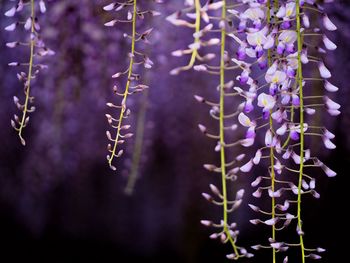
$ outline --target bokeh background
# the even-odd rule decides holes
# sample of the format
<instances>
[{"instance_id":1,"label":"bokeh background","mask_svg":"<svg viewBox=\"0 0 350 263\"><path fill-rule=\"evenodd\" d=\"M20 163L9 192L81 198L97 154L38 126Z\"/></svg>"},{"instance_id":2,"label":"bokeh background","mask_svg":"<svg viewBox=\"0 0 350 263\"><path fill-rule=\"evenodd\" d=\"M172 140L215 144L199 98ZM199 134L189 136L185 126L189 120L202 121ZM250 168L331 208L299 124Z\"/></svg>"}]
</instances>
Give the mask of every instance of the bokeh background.
<instances>
[{"instance_id":1,"label":"bokeh background","mask_svg":"<svg viewBox=\"0 0 350 263\"><path fill-rule=\"evenodd\" d=\"M55 0L48 3L48 13L40 18L43 39L57 54L45 60L50 69L41 72L33 87L37 110L32 116L30 126L26 130L27 146L23 148L10 125L11 116L17 111L12 101L14 95L23 96L21 84L16 79L17 69L8 67L7 62L28 59L28 49L7 49L4 43L16 40L16 33L0 32L0 260L4 262L48 262L52 263L91 262L224 262L228 247L208 238L210 231L198 223L203 218L220 219L220 210L202 199L201 192L208 191L208 184L219 179L202 168L203 163L216 163L219 156L213 151L215 143L200 135L197 129L198 122L210 124L208 109L195 103L192 96L199 93L215 98L217 79L189 71L176 77L168 75L168 71L186 61L170 57L171 51L186 46L190 37L190 32L180 30L164 22L164 18L182 5L182 1L169 0L155 8L163 14L153 20L152 48L149 53L156 66L150 72L144 74L144 79L151 87L148 98L144 145L139 175L134 194L130 196L124 195L133 144L131 139L125 157L118 161L116 174L108 168L105 158L107 140L104 133L108 127L105 119L106 101L113 100L111 75L126 67L129 47L123 36L123 30L106 28L102 25L108 20L108 15L101 10L106 1L74 0ZM322 160L338 172L338 177L330 179L322 174L317 175L321 200L305 200L304 215L306 238L311 245L319 245L328 249L323 262L335 262L348 257L346 241L348 237L349 224L346 214L349 207L348 182L350 158L350 141L348 137L350 130L349 78L350 66L350 6L347 0L340 0L326 8L339 30L330 36L338 46L337 50L325 58L333 74L332 82L340 87L336 100L342 104L342 114L336 119L325 119L327 127L335 132L337 149L331 152L325 150L315 141L314 146ZM235 217L240 226L242 245L250 245L268 236L268 230L246 223L255 216L247 208L247 203L251 201L249 184L255 178L252 173L240 179L239 186L247 189L247 199ZM137 95L129 102L134 112L129 121L134 125L143 96ZM270 256L258 253L256 258L247 262L265 262ZM0 5L1 14L11 5L11 1L1 0ZM1 28L7 26L11 20L2 15L0 19Z\"/></svg>"}]
</instances>

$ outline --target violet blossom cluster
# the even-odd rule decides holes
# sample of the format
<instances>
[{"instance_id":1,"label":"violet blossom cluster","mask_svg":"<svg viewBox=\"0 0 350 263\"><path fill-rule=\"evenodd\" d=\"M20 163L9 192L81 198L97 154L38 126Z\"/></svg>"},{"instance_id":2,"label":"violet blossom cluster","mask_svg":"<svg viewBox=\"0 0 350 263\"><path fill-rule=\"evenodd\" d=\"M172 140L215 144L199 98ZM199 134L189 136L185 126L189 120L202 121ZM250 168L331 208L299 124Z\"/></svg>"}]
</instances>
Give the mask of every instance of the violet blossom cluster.
<instances>
[{"instance_id":1,"label":"violet blossom cluster","mask_svg":"<svg viewBox=\"0 0 350 263\"><path fill-rule=\"evenodd\" d=\"M193 42L185 49L173 52L174 56L191 55L190 63L186 66L174 69L170 74L176 74L190 68L215 75L220 75L220 102L216 103L199 96L195 96L197 101L207 104L211 107L210 115L220 122L220 135L210 133L205 125L199 124L201 132L218 142L215 150L221 153L221 166L206 164L205 169L223 174L222 191L214 185L209 186L216 197L220 197L218 201L207 193L202 194L208 201L224 207L224 219L220 225L207 220L201 222L207 226L223 227L223 232L212 234L213 238L220 237L223 242L228 241L225 224L227 223L227 203L237 208L243 195L231 201L227 199L226 188L226 179L236 180L239 174L249 173L255 165L262 169L267 167L267 171L252 182L251 186L257 188L252 195L256 198L270 197L271 209L264 210L253 204L249 204L250 208L262 216L249 221L254 225L263 224L271 228L271 233L264 244L252 245L253 250L271 249L273 262L284 252L292 248L300 248L301 259L304 263L306 258L320 259L324 248L309 248L305 245L301 205L302 197L309 194L316 198L321 197L316 188L316 178L308 173L310 169L321 168L329 178L337 174L315 156L307 146L312 137L320 138L326 149L335 149L334 136L325 126L315 126L311 123L314 114L323 114L325 109L332 117L340 114L340 105L331 99L330 93L335 92L339 89L330 82L331 74L324 61L325 54L338 48L327 35L327 31L333 31L337 28L324 11L324 8L313 0L274 0L238 0L236 1L209 1L202 7L200 1L184 1L189 7L168 17L169 22L177 26L183 26L195 29ZM222 64L218 67L208 65L199 54L209 43L221 46ZM235 160L229 162L225 161L225 149L231 147L255 148L255 154L241 165L235 164L245 159L245 154L238 155ZM294 239L284 241L280 239L279 233L290 225L295 228L299 242L293 242ZM239 126L245 130L245 137L231 143L226 142L225 133L236 130ZM243 98L237 107L232 104L234 111L225 114L224 103L228 97ZM326 94L321 96L312 94L311 87L315 82L323 85ZM206 13L210 8L215 9L223 8L223 14L220 18ZM240 255L235 248L234 253L226 256L231 259L239 259L241 254L252 256L245 249ZM240 69L239 75L231 74L229 83L225 79L224 71ZM225 48L226 36L230 41L228 46L236 48L236 53L233 57ZM220 39L213 37L203 40L209 34L221 33L225 36ZM236 231L227 231L232 236L236 242ZM313 68L317 68L318 76L312 76ZM212 20L218 22L218 30L213 25ZM211 53L206 55L213 59L217 54ZM283 263L288 262L288 255L283 257ZM182 19L180 15L187 15L187 20ZM230 122L229 118L234 118L236 122ZM199 24L203 19L205 26Z\"/></svg>"},{"instance_id":2,"label":"violet blossom cluster","mask_svg":"<svg viewBox=\"0 0 350 263\"><path fill-rule=\"evenodd\" d=\"M183 71L189 70L193 68L196 71L219 76L219 84L217 87L219 94L219 102L209 100L199 95L193 96L197 101L210 107L210 116L218 123L218 127L208 128L202 124L198 125L201 132L209 138L217 142L215 151L220 153L220 164L204 164L204 169L221 175L221 190L214 184L210 184L211 194L206 193L202 193L203 197L209 202L222 208L222 220L219 222L214 222L210 220L202 220L201 223L205 226L216 229L209 237L213 239L219 239L223 243L230 244L232 252L226 255L228 259L236 260L240 258L249 258L254 255L248 252L244 247L238 245L238 239L239 231L237 227L237 223L232 221L231 213L235 211L241 206L245 190L240 188L233 197L228 190L237 179L237 173L239 170L239 163L245 158L245 154L240 154L236 156L230 154L230 149L236 145L236 143L228 143L229 138L226 133L237 129L238 125L233 123L240 111L240 107L236 110L232 112L225 112L225 105L230 97L239 95L232 92L234 82L226 77L232 70L236 70L239 66L233 64L230 60L230 54L225 43L228 35L235 31L230 22L232 18L232 14L228 14L229 3L225 1L208 1L203 6L199 0L193 1L185 1L185 9L175 12L166 19L174 25L193 29L193 42L188 44L188 48L174 51L172 55L176 57L186 56L190 56L189 63L185 66L179 67L172 70L169 74L176 75ZM218 132L212 131L218 128Z\"/></svg>"},{"instance_id":3,"label":"violet blossom cluster","mask_svg":"<svg viewBox=\"0 0 350 263\"><path fill-rule=\"evenodd\" d=\"M328 150L336 147L332 141L334 135L324 127L308 125L309 121L316 112L321 112L323 107L332 116L338 115L340 106L326 95L322 96L314 96L310 91L311 84L315 81L321 82L327 92L335 92L338 88L329 82L331 74L325 65L322 55L329 51L336 49L336 45L327 37L326 32L336 30L336 27L315 1L256 1L242 1L245 5L244 10L236 13L239 20L238 37L233 36L239 45L236 64L244 64L245 68L237 79L243 87L234 89L245 99L243 110L238 117L239 124L247 129L246 135L243 146L250 147L255 145L260 133L264 139L264 146L259 148L251 159L239 169L242 173L247 173L264 159L268 161L268 173L255 179L251 186L258 188L253 194L254 198L261 198L265 191L271 199L271 210L265 211L250 203L252 210L261 214L263 219L252 219L250 223L257 224L262 223L272 227L272 232L267 244L253 246L254 249L269 248L273 249L273 262L275 262L277 252L283 252L292 247L301 247L302 263L307 257L315 259L321 258L319 253L325 250L321 248L311 249L305 247L301 205L301 197L309 193L316 198L320 196L316 189L316 178L306 173L307 167L319 167L323 169L327 176L332 177L337 174L329 168L313 155L306 145L310 136L319 136ZM278 236L278 232L290 225L294 225L300 241L296 244L291 241L281 241ZM310 72L305 70L317 67L319 72L319 77L304 77ZM322 41L324 47L310 45L310 38L317 38ZM256 63L262 73L257 77L252 74L253 68ZM321 30L311 17L321 15ZM287 255L283 262L289 261Z\"/></svg>"},{"instance_id":4,"label":"violet blossom cluster","mask_svg":"<svg viewBox=\"0 0 350 263\"><path fill-rule=\"evenodd\" d=\"M26 59L19 59L19 61L10 62L8 65L14 67L24 68L22 72L21 70L17 75L18 80L23 83L25 97L23 102L15 95L13 99L16 106L21 112L21 116L15 115L11 121L11 125L17 132L22 144L24 145L27 143L23 137L23 129L28 125L29 119L29 113L35 112L35 106L33 106L34 98L31 94L31 89L32 83L38 75L41 70L47 68L47 66L39 61L41 57L50 56L56 54L46 46L43 40L40 36L40 28L37 12L46 13L46 5L44 0L34 1L36 0L27 1L19 0L17 1L13 1L13 6L5 12L5 16L12 20L10 24L5 27L5 31L11 32L17 30L24 30L22 38L17 40L12 40L5 45L9 48L29 48L29 57Z\"/></svg>"},{"instance_id":5,"label":"violet blossom cluster","mask_svg":"<svg viewBox=\"0 0 350 263\"><path fill-rule=\"evenodd\" d=\"M137 0L127 0L123 2L113 2L106 5L102 8L106 11L117 15L117 17L110 20L104 24L107 27L119 26L123 24L130 25L131 29L123 34L124 38L130 40L130 51L128 55L129 61L128 67L124 70L116 73L112 75L112 78L117 79L125 76L125 88L121 89L118 85L114 85L113 90L116 95L122 99L117 102L108 102L107 106L114 110L119 110L117 116L113 116L110 114L106 114L107 120L111 128L116 131L114 136L110 131L106 131L106 134L109 141L108 148L109 153L107 156L107 160L111 169L116 171L116 168L113 164L114 159L119 157L123 154L124 150L122 149L119 150L119 145L124 144L125 140L133 136L133 132L128 132L130 125L124 123L124 119L127 119L131 112L127 105L129 95L137 93L149 88L148 86L142 83L142 78L140 74L135 72L139 65L143 65L144 68L149 69L153 67L153 61L144 53L137 49L137 43L141 42L149 44L148 38L154 28L141 29L139 23L148 16L157 16L161 13L151 10L142 10L139 8L140 4ZM161 3L163 0L154 0L155 3Z\"/></svg>"}]
</instances>

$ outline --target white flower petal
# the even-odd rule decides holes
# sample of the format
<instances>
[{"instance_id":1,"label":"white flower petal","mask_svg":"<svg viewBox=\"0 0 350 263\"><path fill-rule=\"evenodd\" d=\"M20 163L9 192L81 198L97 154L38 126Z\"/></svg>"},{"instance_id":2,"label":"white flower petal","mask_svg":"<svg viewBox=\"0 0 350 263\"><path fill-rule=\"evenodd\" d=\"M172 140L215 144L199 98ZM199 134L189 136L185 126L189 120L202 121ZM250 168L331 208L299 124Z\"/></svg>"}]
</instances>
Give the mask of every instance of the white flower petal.
<instances>
[{"instance_id":1,"label":"white flower petal","mask_svg":"<svg viewBox=\"0 0 350 263\"><path fill-rule=\"evenodd\" d=\"M15 23L17 22L13 23L9 25L6 27L5 28L6 31L14 31L16 29L17 23Z\"/></svg>"},{"instance_id":2,"label":"white flower petal","mask_svg":"<svg viewBox=\"0 0 350 263\"><path fill-rule=\"evenodd\" d=\"M283 30L283 32L279 35L278 40L286 44L293 44L297 39L297 35L296 31L292 30Z\"/></svg>"},{"instance_id":3,"label":"white flower petal","mask_svg":"<svg viewBox=\"0 0 350 263\"><path fill-rule=\"evenodd\" d=\"M32 19L30 16L26 21L24 25L25 30L30 30L30 29L32 26Z\"/></svg>"},{"instance_id":4,"label":"white flower petal","mask_svg":"<svg viewBox=\"0 0 350 263\"><path fill-rule=\"evenodd\" d=\"M330 115L333 116L338 116L341 112L339 110L335 110L329 109L327 110Z\"/></svg>"},{"instance_id":5,"label":"white flower petal","mask_svg":"<svg viewBox=\"0 0 350 263\"><path fill-rule=\"evenodd\" d=\"M320 62L318 66L320 74L322 78L327 79L331 77L331 73L330 72L327 68L323 62Z\"/></svg>"},{"instance_id":6,"label":"white flower petal","mask_svg":"<svg viewBox=\"0 0 350 263\"><path fill-rule=\"evenodd\" d=\"M316 110L311 108L305 108L305 112L309 115L314 115L316 112Z\"/></svg>"},{"instance_id":7,"label":"white flower petal","mask_svg":"<svg viewBox=\"0 0 350 263\"><path fill-rule=\"evenodd\" d=\"M302 17L303 24L305 28L309 28L310 26L310 21L308 16L304 14Z\"/></svg>"},{"instance_id":8,"label":"white flower petal","mask_svg":"<svg viewBox=\"0 0 350 263\"><path fill-rule=\"evenodd\" d=\"M335 25L329 18L325 13L323 16L323 24L326 29L330 31L334 31L338 29L337 28Z\"/></svg>"},{"instance_id":9,"label":"white flower petal","mask_svg":"<svg viewBox=\"0 0 350 263\"><path fill-rule=\"evenodd\" d=\"M13 6L13 7L6 12L5 11L5 16L9 17L13 17L15 15L16 11L16 6Z\"/></svg>"},{"instance_id":10,"label":"white flower petal","mask_svg":"<svg viewBox=\"0 0 350 263\"><path fill-rule=\"evenodd\" d=\"M299 155L294 152L292 152L291 156L293 160L296 164L300 164L301 163L301 159Z\"/></svg>"},{"instance_id":11,"label":"white flower petal","mask_svg":"<svg viewBox=\"0 0 350 263\"><path fill-rule=\"evenodd\" d=\"M272 141L273 135L270 129L268 130L267 131L265 135L265 145L269 147L272 146Z\"/></svg>"},{"instance_id":12,"label":"white flower petal","mask_svg":"<svg viewBox=\"0 0 350 263\"><path fill-rule=\"evenodd\" d=\"M263 28L263 29L257 32L251 33L247 33L247 42L252 46L261 46L265 44L267 40L266 34L267 32L265 28Z\"/></svg>"},{"instance_id":13,"label":"white flower petal","mask_svg":"<svg viewBox=\"0 0 350 263\"><path fill-rule=\"evenodd\" d=\"M271 226L275 225L279 219L280 218L274 217L276 218L272 218L268 220L264 221L265 224Z\"/></svg>"},{"instance_id":14,"label":"white flower petal","mask_svg":"<svg viewBox=\"0 0 350 263\"><path fill-rule=\"evenodd\" d=\"M252 126L252 123L248 116L247 116L242 112L241 112L238 117L238 120L241 125L245 127L249 127Z\"/></svg>"},{"instance_id":15,"label":"white flower petal","mask_svg":"<svg viewBox=\"0 0 350 263\"><path fill-rule=\"evenodd\" d=\"M329 149L335 149L336 147L336 145L328 138L324 136L323 138L323 142L326 148Z\"/></svg>"},{"instance_id":16,"label":"white flower petal","mask_svg":"<svg viewBox=\"0 0 350 263\"><path fill-rule=\"evenodd\" d=\"M244 159L245 155L246 154L242 154L238 155L235 159L238 161L240 161Z\"/></svg>"},{"instance_id":17,"label":"white flower petal","mask_svg":"<svg viewBox=\"0 0 350 263\"><path fill-rule=\"evenodd\" d=\"M45 13L46 11L46 6L44 1L42 0L40 0L39 5L39 6L41 13Z\"/></svg>"},{"instance_id":18,"label":"white flower petal","mask_svg":"<svg viewBox=\"0 0 350 263\"><path fill-rule=\"evenodd\" d=\"M335 102L328 97L326 96L324 96L324 99L327 109L334 110L339 110L341 106L341 105Z\"/></svg>"},{"instance_id":19,"label":"white flower petal","mask_svg":"<svg viewBox=\"0 0 350 263\"><path fill-rule=\"evenodd\" d=\"M240 141L240 144L244 147L249 147L253 145L254 143L254 138L246 138L248 139L244 139Z\"/></svg>"},{"instance_id":20,"label":"white flower petal","mask_svg":"<svg viewBox=\"0 0 350 263\"><path fill-rule=\"evenodd\" d=\"M244 165L240 167L240 171L247 173L248 172L252 169L253 165L253 163L252 159Z\"/></svg>"},{"instance_id":21,"label":"white flower petal","mask_svg":"<svg viewBox=\"0 0 350 263\"><path fill-rule=\"evenodd\" d=\"M325 128L323 133L326 138L333 139L335 138L335 135L333 133L326 129Z\"/></svg>"},{"instance_id":22,"label":"white flower petal","mask_svg":"<svg viewBox=\"0 0 350 263\"><path fill-rule=\"evenodd\" d=\"M325 46L328 50L335 50L337 47L337 45L330 40L326 35L323 35L323 42Z\"/></svg>"},{"instance_id":23,"label":"white flower petal","mask_svg":"<svg viewBox=\"0 0 350 263\"><path fill-rule=\"evenodd\" d=\"M326 90L330 92L334 92L338 91L338 87L337 87L326 80L325 79L325 84L324 86Z\"/></svg>"},{"instance_id":24,"label":"white flower petal","mask_svg":"<svg viewBox=\"0 0 350 263\"><path fill-rule=\"evenodd\" d=\"M282 136L286 133L287 129L287 125L285 122L280 128L276 130L276 133L281 136Z\"/></svg>"},{"instance_id":25,"label":"white flower petal","mask_svg":"<svg viewBox=\"0 0 350 263\"><path fill-rule=\"evenodd\" d=\"M241 189L237 191L235 200L241 200L243 198L245 191L244 189Z\"/></svg>"},{"instance_id":26,"label":"white flower petal","mask_svg":"<svg viewBox=\"0 0 350 263\"><path fill-rule=\"evenodd\" d=\"M266 73L267 75L271 75L275 73L277 69L278 63L277 61L273 63L269 68Z\"/></svg>"},{"instance_id":27,"label":"white flower petal","mask_svg":"<svg viewBox=\"0 0 350 263\"><path fill-rule=\"evenodd\" d=\"M251 184L252 187L255 187L259 185L262 180L262 177L260 176L256 178Z\"/></svg>"},{"instance_id":28,"label":"white flower petal","mask_svg":"<svg viewBox=\"0 0 350 263\"><path fill-rule=\"evenodd\" d=\"M258 106L264 108L264 110L270 110L274 107L276 102L273 96L270 95L265 93L261 93L258 97Z\"/></svg>"},{"instance_id":29,"label":"white flower petal","mask_svg":"<svg viewBox=\"0 0 350 263\"><path fill-rule=\"evenodd\" d=\"M285 6L281 6L277 13L276 12L276 17L281 18L285 16L286 14L286 10Z\"/></svg>"},{"instance_id":30,"label":"white flower petal","mask_svg":"<svg viewBox=\"0 0 350 263\"><path fill-rule=\"evenodd\" d=\"M256 165L260 163L261 158L262 154L262 151L259 149L256 153L253 159L253 163Z\"/></svg>"},{"instance_id":31,"label":"white flower petal","mask_svg":"<svg viewBox=\"0 0 350 263\"><path fill-rule=\"evenodd\" d=\"M334 177L338 174L337 173L330 169L330 168L323 164L322 167L322 168L328 177Z\"/></svg>"}]
</instances>

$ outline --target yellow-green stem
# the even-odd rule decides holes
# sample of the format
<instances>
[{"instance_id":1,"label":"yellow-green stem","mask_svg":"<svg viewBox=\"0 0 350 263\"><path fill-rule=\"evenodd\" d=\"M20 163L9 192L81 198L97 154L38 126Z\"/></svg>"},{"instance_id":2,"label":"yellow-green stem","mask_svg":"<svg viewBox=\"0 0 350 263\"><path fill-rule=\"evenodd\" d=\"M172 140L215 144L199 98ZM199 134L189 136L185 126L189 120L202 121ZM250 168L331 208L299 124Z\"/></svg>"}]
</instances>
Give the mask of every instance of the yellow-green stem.
<instances>
[{"instance_id":1,"label":"yellow-green stem","mask_svg":"<svg viewBox=\"0 0 350 263\"><path fill-rule=\"evenodd\" d=\"M300 11L300 0L296 0L296 11L297 29L296 27L297 34L298 56L298 81L300 101L300 158L299 177L298 188L297 211L297 216L300 240L301 253L302 259L302 263L305 263L305 250L302 230L301 209L301 192L303 175L304 161L304 114L303 87L303 83L302 64L301 60L302 44L301 28Z\"/></svg>"},{"instance_id":2,"label":"yellow-green stem","mask_svg":"<svg viewBox=\"0 0 350 263\"><path fill-rule=\"evenodd\" d=\"M30 57L28 73L27 79L24 90L25 90L25 100L23 112L21 121L19 122L20 126L18 130L18 134L21 141L23 145L25 145L25 141L22 135L23 129L25 125L26 116L28 111L28 107L30 98L30 91L32 75L33 68L34 52L35 40L34 36L35 32L35 28L34 24L35 20L35 0L31 0L31 17L32 21L31 25L30 46Z\"/></svg>"},{"instance_id":3,"label":"yellow-green stem","mask_svg":"<svg viewBox=\"0 0 350 263\"><path fill-rule=\"evenodd\" d=\"M270 170L271 176L271 190L274 194L275 190L275 180L274 161L274 157L275 159L274 153L274 149L272 145L270 148L270 158L271 172ZM275 204L276 206L275 197L273 196L270 198L272 199L271 206L272 211L271 212L272 218L274 219L276 215L275 212ZM276 240L276 228L274 224L272 227L272 239L275 240ZM276 263L276 249L274 248L272 248L273 254L273 263ZM273 127L273 120L271 116L271 111L270 114L270 128L272 131Z\"/></svg>"},{"instance_id":4,"label":"yellow-green stem","mask_svg":"<svg viewBox=\"0 0 350 263\"><path fill-rule=\"evenodd\" d=\"M114 159L116 155L116 151L119 140L120 134L120 130L125 111L126 111L126 102L130 85L134 62L135 48L136 32L136 28L137 6L137 0L133 0L133 6L132 27L132 37L130 57L130 61L128 71L128 76L122 102L125 104L123 105L122 106L118 122L116 138L114 142L114 144L112 152L109 160L108 161L110 166L112 166L113 159Z\"/></svg>"},{"instance_id":5,"label":"yellow-green stem","mask_svg":"<svg viewBox=\"0 0 350 263\"><path fill-rule=\"evenodd\" d=\"M274 149L272 145L270 148L270 163L271 169L270 173L271 181L271 191L274 192L275 190L275 181L274 160ZM271 4L270 0L268 0L267 5L267 22L269 26L271 22ZM274 219L276 215L275 212L275 208L276 202L274 196L272 196L271 199L271 215L273 219ZM271 49L268 49L268 62L269 68L272 64L272 55ZM269 125L270 130L273 131L273 127L272 110L270 110ZM272 247L272 257L273 263L276 263L276 249ZM272 225L272 239L275 240L276 238L276 230L275 225ZM278 9L278 1L274 0L274 9Z\"/></svg>"},{"instance_id":6,"label":"yellow-green stem","mask_svg":"<svg viewBox=\"0 0 350 263\"><path fill-rule=\"evenodd\" d=\"M199 34L198 34L200 30L201 14L201 9L200 0L195 0L195 9L196 13L195 30L196 36L194 42L196 44L198 44L200 42L200 38ZM192 53L191 58L189 64L185 67L182 69L185 70L192 68L195 62L196 58L198 54L198 50L196 49L194 49Z\"/></svg>"},{"instance_id":7,"label":"yellow-green stem","mask_svg":"<svg viewBox=\"0 0 350 263\"><path fill-rule=\"evenodd\" d=\"M236 244L231 235L229 231L228 224L228 213L227 209L228 205L227 202L228 196L227 196L226 173L226 164L225 147L223 146L225 142L224 131L224 109L225 103L224 99L225 71L225 53L226 31L225 27L226 25L226 0L224 0L223 3L221 19L224 24L221 30L221 40L220 63L220 121L219 119L220 125L220 141L221 147L220 151L221 163L222 187L223 203L223 210L224 230L227 237L234 251L235 257L238 258L239 254Z\"/></svg>"}]
</instances>

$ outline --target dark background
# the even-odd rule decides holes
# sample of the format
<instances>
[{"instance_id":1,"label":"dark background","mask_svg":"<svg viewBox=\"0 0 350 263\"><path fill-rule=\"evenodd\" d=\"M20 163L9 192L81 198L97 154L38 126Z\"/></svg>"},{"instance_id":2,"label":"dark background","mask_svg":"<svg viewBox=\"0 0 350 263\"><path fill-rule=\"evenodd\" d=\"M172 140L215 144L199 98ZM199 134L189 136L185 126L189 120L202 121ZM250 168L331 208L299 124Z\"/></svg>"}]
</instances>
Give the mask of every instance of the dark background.
<instances>
[{"instance_id":1,"label":"dark background","mask_svg":"<svg viewBox=\"0 0 350 263\"><path fill-rule=\"evenodd\" d=\"M187 44L191 32L183 32L164 22L164 17L182 5L176 1L169 1L156 8L164 14L153 21L156 30L152 39L153 50L150 54L156 65L145 79L151 86L147 116L144 148L139 179L134 194L128 197L123 193L130 164L131 140L127 152L117 165L118 169L116 173L109 169L105 160L107 141L105 137L107 126L104 115L106 111L105 102L113 99L111 75L127 66L125 56L129 48L122 36L122 30L103 28L108 15L101 11L102 1L79 0L63 1L48 2L48 12L40 21L47 45L56 51L56 55L45 60L50 68L42 72L33 87L37 109L25 133L28 145L23 149L10 125L10 117L17 112L11 97L21 94L22 88L16 79L17 69L7 67L7 62L27 59L28 49L11 50L6 48L5 43L20 37L20 33L0 32L0 240L0 260L4 262L48 262L52 263L87 262L226 262L225 254L230 252L228 247L208 238L210 231L198 223L202 219L220 219L220 210L204 201L200 193L208 190L208 183L218 182L218 178L203 169L201 164L218 162L218 156L213 150L216 142L209 141L197 131L197 123L210 123L207 108L194 102L193 95L198 93L217 98L215 91L209 91L217 85L217 79L190 72L174 77L167 73L185 61L170 57L170 52ZM328 13L340 29L330 35L339 48L325 59L332 71L332 82L340 87L336 100L342 105L342 114L337 118L320 118L336 135L337 150L326 151L315 141L313 147L323 161L339 173L336 178L328 178L322 173L316 174L321 200L307 199L304 204L304 225L308 244L327 248L323 262L336 262L347 258L348 219L345 214L348 210L348 173L350 161L350 142L347 136L350 130L349 82L350 32L350 7L347 1L338 1L328 6ZM241 227L240 244L247 246L268 238L269 228L251 226L247 221L255 216L247 207L247 202L254 202L249 185L255 178L255 174L246 174L239 181L239 186L247 189L247 198L235 218ZM136 95L129 105L136 110L130 121L134 125L141 96ZM270 255L266 252L257 252L256 258L246 262L266 262ZM10 6L10 1L0 1L1 14ZM12 20L1 16L0 24L3 29Z\"/></svg>"}]
</instances>

